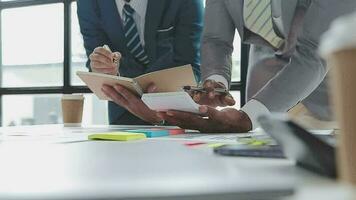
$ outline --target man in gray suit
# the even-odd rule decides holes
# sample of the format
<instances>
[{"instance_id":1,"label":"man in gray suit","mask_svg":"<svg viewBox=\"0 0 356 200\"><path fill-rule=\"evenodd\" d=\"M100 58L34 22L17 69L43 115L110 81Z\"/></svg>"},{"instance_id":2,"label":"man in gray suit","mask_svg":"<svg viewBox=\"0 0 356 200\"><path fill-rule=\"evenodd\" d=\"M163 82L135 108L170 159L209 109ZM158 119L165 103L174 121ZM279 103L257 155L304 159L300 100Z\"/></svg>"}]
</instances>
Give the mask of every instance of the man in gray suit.
<instances>
[{"instance_id":1,"label":"man in gray suit","mask_svg":"<svg viewBox=\"0 0 356 200\"><path fill-rule=\"evenodd\" d=\"M339 1L331 0L207 0L204 36L202 47L202 77L205 81L204 86L209 92L205 94L200 94L193 96L199 103L212 106L200 106L201 116L181 112L171 111L158 114L172 124L191 129L196 129L206 132L243 132L251 130L257 127L257 118L261 115L271 112L286 112L300 102L314 113L321 119L329 119L330 115L325 81L323 81L328 70L325 62L317 53L320 37L328 28L331 21L341 15L354 11L356 7L356 0L343 0ZM231 57L233 49L233 40L236 28L243 42L251 44L247 88L248 103L239 110L228 108L218 111L212 107L217 106L234 105L234 100L229 96L223 96L215 95L214 88L221 87L229 88L231 81L231 70L232 66Z\"/></svg>"}]
</instances>

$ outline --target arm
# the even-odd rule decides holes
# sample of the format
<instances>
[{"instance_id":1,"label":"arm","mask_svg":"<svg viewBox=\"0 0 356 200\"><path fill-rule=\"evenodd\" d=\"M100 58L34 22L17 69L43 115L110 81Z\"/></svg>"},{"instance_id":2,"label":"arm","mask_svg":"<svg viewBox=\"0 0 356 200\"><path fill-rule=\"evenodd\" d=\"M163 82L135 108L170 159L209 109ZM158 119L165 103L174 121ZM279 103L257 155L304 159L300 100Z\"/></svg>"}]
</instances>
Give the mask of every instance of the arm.
<instances>
[{"instance_id":1,"label":"arm","mask_svg":"<svg viewBox=\"0 0 356 200\"><path fill-rule=\"evenodd\" d=\"M231 106L235 104L235 101L231 95L219 95L214 92L215 88L228 88L231 77L233 43L235 32L235 26L223 0L207 0L206 5L205 24L203 36L201 52L202 56L202 67L201 65L203 86L209 93L196 93L193 97L196 102L200 104L209 105L214 107L219 106Z\"/></svg>"},{"instance_id":2,"label":"arm","mask_svg":"<svg viewBox=\"0 0 356 200\"><path fill-rule=\"evenodd\" d=\"M207 0L206 4L205 25L204 31L203 33L202 48L201 52L202 56L202 64L201 68L202 72L202 79L205 80L209 77L213 75L218 75L222 76L229 82L231 78L232 58L231 58L233 50L233 43L235 31L235 26L227 9L223 0Z\"/></svg>"},{"instance_id":3,"label":"arm","mask_svg":"<svg viewBox=\"0 0 356 200\"><path fill-rule=\"evenodd\" d=\"M253 98L261 102L272 112L285 112L297 103L307 97L321 82L324 78L327 72L327 68L325 62L321 59L317 53L318 43L320 37L328 28L331 21L340 16L354 11L356 2L352 0L346 0L341 2L337 2L330 0L313 0L311 5L307 12L303 27L303 33L302 37L299 37L296 46L296 50L292 56L289 64L259 91Z\"/></svg>"},{"instance_id":4,"label":"arm","mask_svg":"<svg viewBox=\"0 0 356 200\"><path fill-rule=\"evenodd\" d=\"M211 132L215 133L222 132L245 132L253 129L257 127L256 119L261 115L269 113L269 111L285 111L302 99L309 95L318 85L324 77L327 70L322 59L316 54L316 46L309 43L298 43L297 49L292 58L290 63L258 92L256 96L245 105L240 111L230 108L224 109L220 111L204 106L200 107L201 116L188 113L173 111L169 111L166 113L160 113L160 117L167 121L172 125L176 125L184 128L195 129L205 132ZM201 117L208 116L208 118Z\"/></svg>"},{"instance_id":5,"label":"arm","mask_svg":"<svg viewBox=\"0 0 356 200\"><path fill-rule=\"evenodd\" d=\"M96 47L102 46L109 43L109 41L104 31L101 27L101 25L99 17L100 15L96 0L77 0L77 13L80 26L80 30L83 37L85 50L88 57L93 52ZM90 71L90 61L88 58L86 65Z\"/></svg>"},{"instance_id":6,"label":"arm","mask_svg":"<svg viewBox=\"0 0 356 200\"><path fill-rule=\"evenodd\" d=\"M285 112L305 98L314 90L315 90L324 78L327 72L327 69L324 61L320 57L317 52L317 44L307 39L299 39L297 43L296 50L292 56L289 64L287 65L266 84L253 98L254 99L260 102L267 107L270 112Z\"/></svg>"}]
</instances>

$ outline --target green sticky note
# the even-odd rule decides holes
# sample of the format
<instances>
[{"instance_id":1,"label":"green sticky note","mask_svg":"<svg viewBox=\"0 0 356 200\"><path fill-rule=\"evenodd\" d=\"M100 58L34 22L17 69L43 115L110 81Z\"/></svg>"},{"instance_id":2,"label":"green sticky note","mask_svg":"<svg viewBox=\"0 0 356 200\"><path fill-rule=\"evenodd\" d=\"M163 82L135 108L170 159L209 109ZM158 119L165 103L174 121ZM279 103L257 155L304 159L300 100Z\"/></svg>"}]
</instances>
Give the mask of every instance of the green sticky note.
<instances>
[{"instance_id":1,"label":"green sticky note","mask_svg":"<svg viewBox=\"0 0 356 200\"><path fill-rule=\"evenodd\" d=\"M227 144L221 143L214 143L206 145L210 148L217 148L225 145Z\"/></svg>"},{"instance_id":2,"label":"green sticky note","mask_svg":"<svg viewBox=\"0 0 356 200\"><path fill-rule=\"evenodd\" d=\"M253 142L248 145L257 146L263 146L267 144L267 142L265 141L257 140Z\"/></svg>"},{"instance_id":3,"label":"green sticky note","mask_svg":"<svg viewBox=\"0 0 356 200\"><path fill-rule=\"evenodd\" d=\"M109 133L98 133L90 135L88 137L89 140L103 140L120 141L127 141L145 139L146 137L146 135L142 133L126 132L111 132Z\"/></svg>"},{"instance_id":4,"label":"green sticky note","mask_svg":"<svg viewBox=\"0 0 356 200\"><path fill-rule=\"evenodd\" d=\"M250 138L251 139L245 138L247 139L242 139L238 141L242 143L242 144L254 146L262 146L267 145L271 142L268 140L264 140L260 139Z\"/></svg>"}]
</instances>

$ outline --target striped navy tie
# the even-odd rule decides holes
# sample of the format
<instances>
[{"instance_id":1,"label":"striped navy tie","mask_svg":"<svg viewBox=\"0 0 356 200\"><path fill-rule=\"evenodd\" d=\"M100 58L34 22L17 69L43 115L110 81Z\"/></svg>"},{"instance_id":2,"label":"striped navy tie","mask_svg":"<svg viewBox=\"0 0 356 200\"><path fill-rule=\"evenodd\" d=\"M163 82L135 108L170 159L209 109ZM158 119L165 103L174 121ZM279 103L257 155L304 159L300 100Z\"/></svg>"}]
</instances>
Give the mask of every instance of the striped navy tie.
<instances>
[{"instance_id":1,"label":"striped navy tie","mask_svg":"<svg viewBox=\"0 0 356 200\"><path fill-rule=\"evenodd\" d=\"M144 65L148 65L150 61L145 51L141 42L137 26L134 20L133 15L135 11L129 4L125 4L123 10L123 19L124 31L126 40L126 44L128 49L133 56L135 57L135 59Z\"/></svg>"}]
</instances>

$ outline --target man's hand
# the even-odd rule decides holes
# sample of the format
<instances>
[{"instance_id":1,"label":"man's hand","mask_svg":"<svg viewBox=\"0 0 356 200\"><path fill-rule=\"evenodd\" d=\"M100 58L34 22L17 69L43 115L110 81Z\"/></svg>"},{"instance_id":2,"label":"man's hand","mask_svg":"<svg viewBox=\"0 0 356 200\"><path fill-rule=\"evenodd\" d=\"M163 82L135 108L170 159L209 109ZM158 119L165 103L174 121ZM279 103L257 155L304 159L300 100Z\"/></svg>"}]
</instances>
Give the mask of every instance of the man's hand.
<instances>
[{"instance_id":1,"label":"man's hand","mask_svg":"<svg viewBox=\"0 0 356 200\"><path fill-rule=\"evenodd\" d=\"M223 107L228 106L233 106L235 103L235 101L230 93L226 94L220 94L216 92L214 92L215 88L221 88L226 89L224 85L221 83L216 82L213 80L206 80L203 85L204 89L208 92L204 93L200 92L195 92L192 94L193 100L199 104L204 105L208 105L212 107L216 107L219 106Z\"/></svg>"},{"instance_id":2,"label":"man's hand","mask_svg":"<svg viewBox=\"0 0 356 200\"><path fill-rule=\"evenodd\" d=\"M117 84L113 87L106 85L102 86L102 90L106 96L113 100L115 103L123 107L131 113L145 121L149 122L153 124L159 123L162 119L157 116L156 112L148 108L139 97L136 96L128 90L122 86L118 84ZM154 92L155 88L155 86L151 84L147 89L147 92Z\"/></svg>"},{"instance_id":3,"label":"man's hand","mask_svg":"<svg viewBox=\"0 0 356 200\"><path fill-rule=\"evenodd\" d=\"M198 130L203 133L236 133L247 132L252 129L252 124L247 114L241 111L231 108L227 108L219 111L214 108L207 106L201 106L199 109L202 116L194 114L185 112L176 111L160 112L157 115L168 122L172 125L178 126L182 128L189 129Z\"/></svg>"},{"instance_id":4,"label":"man's hand","mask_svg":"<svg viewBox=\"0 0 356 200\"><path fill-rule=\"evenodd\" d=\"M114 75L118 75L119 62L121 58L121 54L119 52L115 52L113 53L103 47L96 47L92 53L89 57L90 61L90 66L93 72ZM118 62L114 64L114 60Z\"/></svg>"}]
</instances>

